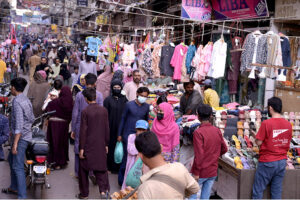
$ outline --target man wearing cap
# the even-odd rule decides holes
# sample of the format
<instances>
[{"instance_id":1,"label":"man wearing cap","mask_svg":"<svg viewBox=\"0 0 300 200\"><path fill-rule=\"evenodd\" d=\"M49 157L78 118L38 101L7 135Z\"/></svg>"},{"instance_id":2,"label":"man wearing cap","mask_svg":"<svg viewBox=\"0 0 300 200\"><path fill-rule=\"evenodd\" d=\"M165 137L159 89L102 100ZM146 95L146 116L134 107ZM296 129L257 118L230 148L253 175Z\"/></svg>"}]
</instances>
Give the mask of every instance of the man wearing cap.
<instances>
[{"instance_id":1,"label":"man wearing cap","mask_svg":"<svg viewBox=\"0 0 300 200\"><path fill-rule=\"evenodd\" d=\"M212 89L212 83L210 79L206 79L204 82L204 104L207 104L213 108L215 108L219 107L220 98L219 97L216 91Z\"/></svg>"},{"instance_id":2,"label":"man wearing cap","mask_svg":"<svg viewBox=\"0 0 300 200\"><path fill-rule=\"evenodd\" d=\"M138 153L138 152L135 146L135 140L138 135L142 133L147 131L149 129L149 125L147 121L143 120L138 120L136 123L136 133L131 134L128 136L127 153L127 159L126 168L124 176L124 180L122 185L122 189L125 189L127 185L126 186L126 182L127 176L129 172L134 165L137 159Z\"/></svg>"}]
</instances>

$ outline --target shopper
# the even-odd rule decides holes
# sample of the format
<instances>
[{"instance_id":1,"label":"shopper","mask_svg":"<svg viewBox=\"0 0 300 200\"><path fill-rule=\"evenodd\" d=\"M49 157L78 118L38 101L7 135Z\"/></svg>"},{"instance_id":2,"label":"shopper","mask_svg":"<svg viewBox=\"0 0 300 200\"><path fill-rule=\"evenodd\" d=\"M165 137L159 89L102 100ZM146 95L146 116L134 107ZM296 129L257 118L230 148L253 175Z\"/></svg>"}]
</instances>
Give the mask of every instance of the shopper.
<instances>
[{"instance_id":1,"label":"shopper","mask_svg":"<svg viewBox=\"0 0 300 200\"><path fill-rule=\"evenodd\" d=\"M1 55L0 60L0 83L3 83L4 81L4 75L7 70L7 68L6 64L3 60L3 58L2 60L3 55Z\"/></svg>"},{"instance_id":2,"label":"shopper","mask_svg":"<svg viewBox=\"0 0 300 200\"><path fill-rule=\"evenodd\" d=\"M53 82L54 81L57 76L58 78L58 76L60 72L61 67L60 60L61 59L57 58L55 59L55 63L51 65L51 68L53 72L53 74L49 74L50 83L51 82Z\"/></svg>"},{"instance_id":3,"label":"shopper","mask_svg":"<svg viewBox=\"0 0 300 200\"><path fill-rule=\"evenodd\" d=\"M175 118L172 106L168 103L164 102L166 103L162 103L157 106L157 115L153 122L152 129L152 130L156 135L157 136L159 141L162 146L162 153L164 157L166 162L171 162L169 163L177 162L179 161L179 157L180 141L179 142L180 135L180 131L178 126L175 121Z\"/></svg>"},{"instance_id":4,"label":"shopper","mask_svg":"<svg viewBox=\"0 0 300 200\"><path fill-rule=\"evenodd\" d=\"M41 59L38 55L38 51L34 50L33 51L33 56L30 57L28 61L29 67L29 79L31 83L33 81L33 77L36 70L36 66L40 65L41 63Z\"/></svg>"},{"instance_id":5,"label":"shopper","mask_svg":"<svg viewBox=\"0 0 300 200\"><path fill-rule=\"evenodd\" d=\"M136 92L138 88L143 86L143 84L141 82L141 76L139 70L134 70L132 74L133 74L133 81L126 83L124 87L124 90L126 94L126 96L128 100L128 101L132 101L136 99Z\"/></svg>"},{"instance_id":6,"label":"shopper","mask_svg":"<svg viewBox=\"0 0 300 200\"><path fill-rule=\"evenodd\" d=\"M57 56L57 50L54 46L50 51L48 55L49 65L51 66L54 62L54 60Z\"/></svg>"},{"instance_id":7,"label":"shopper","mask_svg":"<svg viewBox=\"0 0 300 200\"><path fill-rule=\"evenodd\" d=\"M91 73L96 75L97 77L97 72L96 67L97 69L96 63L92 61L92 57L87 55L85 61L81 61L79 65L79 74L86 74Z\"/></svg>"},{"instance_id":8,"label":"shopper","mask_svg":"<svg viewBox=\"0 0 300 200\"><path fill-rule=\"evenodd\" d=\"M44 100L44 104L42 108L43 112L45 110L49 103L55 99L57 99L61 90L63 86L63 82L60 80L55 80L53 86L53 87L49 92L47 96L45 102Z\"/></svg>"},{"instance_id":9,"label":"shopper","mask_svg":"<svg viewBox=\"0 0 300 200\"><path fill-rule=\"evenodd\" d=\"M142 133L148 131L149 127L149 125L147 121L143 120L138 120L135 127L136 129L136 133L131 134L128 136L128 140L127 151L128 152L127 159L126 168L124 176L124 180L122 185L122 189L125 189L127 185L126 186L126 182L127 176L129 172L134 165L137 160L138 156L138 152L135 146L135 142L136 136L137 136Z\"/></svg>"},{"instance_id":10,"label":"shopper","mask_svg":"<svg viewBox=\"0 0 300 200\"><path fill-rule=\"evenodd\" d=\"M97 88L96 86L97 91L101 92L103 96L104 99L110 95L110 91L111 81L113 76L112 69L110 65L106 65L104 68L104 72L98 76L97 81Z\"/></svg>"},{"instance_id":11,"label":"shopper","mask_svg":"<svg viewBox=\"0 0 300 200\"><path fill-rule=\"evenodd\" d=\"M86 83L85 78L86 74L82 74L78 76L77 84L74 85L72 89L72 93L73 97L76 97L77 94L82 91L86 88Z\"/></svg>"},{"instance_id":12,"label":"shopper","mask_svg":"<svg viewBox=\"0 0 300 200\"><path fill-rule=\"evenodd\" d=\"M124 154L121 166L120 167L119 176L118 181L121 186L123 182L126 165L127 155L127 143L129 134L131 134L135 132L135 125L137 121L142 119L148 121L149 109L150 106L146 103L147 98L149 94L149 89L145 87L139 87L136 93L136 100L131 101L127 102L122 115L121 121L118 132L118 141L122 141L123 142Z\"/></svg>"},{"instance_id":13,"label":"shopper","mask_svg":"<svg viewBox=\"0 0 300 200\"><path fill-rule=\"evenodd\" d=\"M68 155L69 149L69 126L72 116L73 101L71 91L69 87L63 86L59 94L59 97L50 102L46 108L46 112L52 111L56 111L50 118L48 123L47 138L50 147L50 151L48 157L48 162L53 164L53 169L58 170L66 166L69 159L69 153Z\"/></svg>"},{"instance_id":14,"label":"shopper","mask_svg":"<svg viewBox=\"0 0 300 200\"><path fill-rule=\"evenodd\" d=\"M34 116L37 117L38 117L43 113L42 108L43 105L48 92L50 88L50 86L46 80L47 76L45 71L37 71L34 75L34 81L30 84L27 96L30 100L32 104Z\"/></svg>"},{"instance_id":15,"label":"shopper","mask_svg":"<svg viewBox=\"0 0 300 200\"><path fill-rule=\"evenodd\" d=\"M9 126L9 120L4 115L0 114L0 161L4 161L5 160L4 153L2 146L7 140L8 140L10 131Z\"/></svg>"},{"instance_id":16,"label":"shopper","mask_svg":"<svg viewBox=\"0 0 300 200\"><path fill-rule=\"evenodd\" d=\"M219 107L220 98L219 97L216 91L212 89L212 83L210 79L206 79L204 82L204 104L206 104L212 107L212 108L216 108Z\"/></svg>"},{"instance_id":17,"label":"shopper","mask_svg":"<svg viewBox=\"0 0 300 200\"><path fill-rule=\"evenodd\" d=\"M25 51L25 61L24 74L26 74L27 73L29 68L28 64L30 64L28 62L30 58L33 54L31 47L30 49L30 44L28 44Z\"/></svg>"},{"instance_id":18,"label":"shopper","mask_svg":"<svg viewBox=\"0 0 300 200\"><path fill-rule=\"evenodd\" d=\"M76 176L78 176L79 162L79 134L80 130L81 114L82 112L88 105L83 96L82 92L80 92L76 95L75 102L72 114L72 120L71 127L72 131L71 136L75 141L74 149L75 155L75 172ZM90 73L85 76L86 89L87 88L95 88L96 86L96 82L97 78L96 75ZM97 91L96 93L97 95L96 102L99 106L103 106L103 97L101 93Z\"/></svg>"},{"instance_id":19,"label":"shopper","mask_svg":"<svg viewBox=\"0 0 300 200\"><path fill-rule=\"evenodd\" d=\"M222 135L219 129L213 126L210 122L212 118L212 108L207 105L203 104L198 107L197 111L201 126L194 132L193 137L194 155L195 153L194 161L191 172L200 185L201 191L200 199L210 199L211 189L217 176L218 164L218 158L227 152L227 147L225 143ZM196 194L192 196L191 195L190 199L198 199Z\"/></svg>"},{"instance_id":20,"label":"shopper","mask_svg":"<svg viewBox=\"0 0 300 200\"><path fill-rule=\"evenodd\" d=\"M180 163L166 163L161 153L161 146L156 136L153 132L144 132L137 136L135 141L135 145L140 157L145 165L149 167L150 171L145 174L140 178L141 184L137 192L138 194L138 199L183 199L199 191L199 186L192 176L189 173L185 167Z\"/></svg>"},{"instance_id":21,"label":"shopper","mask_svg":"<svg viewBox=\"0 0 300 200\"><path fill-rule=\"evenodd\" d=\"M53 74L54 73L51 67L49 67L48 63L47 65L47 60L44 56L42 59L41 57L41 64L36 67L35 72L40 71L42 70L46 72L47 76L47 80L48 80L49 74Z\"/></svg>"},{"instance_id":22,"label":"shopper","mask_svg":"<svg viewBox=\"0 0 300 200\"><path fill-rule=\"evenodd\" d=\"M267 185L271 184L271 199L282 199L282 183L284 176L286 167L287 153L289 151L291 138L292 138L292 127L290 123L281 116L282 108L282 102L280 98L276 97L273 97L268 100L268 114L273 118L263 121L259 130L256 136L256 144L260 147L259 156L259 161L258 166L256 170L255 178L252 193L253 191L252 198L255 199L262 199L264 190L266 189Z\"/></svg>"},{"instance_id":23,"label":"shopper","mask_svg":"<svg viewBox=\"0 0 300 200\"><path fill-rule=\"evenodd\" d=\"M78 74L79 70L79 67L78 66L74 66L74 73L71 74L72 80L72 89L73 87L77 82L79 77L79 72Z\"/></svg>"},{"instance_id":24,"label":"shopper","mask_svg":"<svg viewBox=\"0 0 300 200\"><path fill-rule=\"evenodd\" d=\"M101 199L106 198L109 191L109 184L106 161L107 157L109 140L109 131L108 112L104 107L100 106L96 103L96 88L86 88L82 93L88 105L82 112L81 117L80 131L79 140L79 155L80 159L79 172L79 182L80 194L76 197L81 198L87 198L89 194L89 181L88 179L89 171L93 171L94 175L95 175L101 197Z\"/></svg>"},{"instance_id":25,"label":"shopper","mask_svg":"<svg viewBox=\"0 0 300 200\"><path fill-rule=\"evenodd\" d=\"M110 138L108 155L107 162L108 166L108 170L112 172L113 173L118 173L120 165L115 163L114 160L114 151L116 144L118 135L118 131L121 120L122 113L128 100L127 100L126 96L125 96L121 94L122 88L122 83L119 79L112 81L111 86L111 95L104 100L104 107L107 109L109 117L110 134Z\"/></svg>"},{"instance_id":26,"label":"shopper","mask_svg":"<svg viewBox=\"0 0 300 200\"><path fill-rule=\"evenodd\" d=\"M62 63L64 64L61 64L59 76L60 75L62 76L64 81L64 85L70 87L71 89L72 85L72 79L70 71L69 72L68 67L66 63Z\"/></svg>"},{"instance_id":27,"label":"shopper","mask_svg":"<svg viewBox=\"0 0 300 200\"><path fill-rule=\"evenodd\" d=\"M185 92L183 96L180 99L180 111L182 114L183 115L189 115L196 114L197 107L201 104L203 104L202 98L199 92L193 89L194 87L194 82L192 81L188 82L185 82L184 85Z\"/></svg>"},{"instance_id":28,"label":"shopper","mask_svg":"<svg viewBox=\"0 0 300 200\"><path fill-rule=\"evenodd\" d=\"M11 123L12 139L11 137L12 144L8 159L10 166L11 174L11 183L10 187L2 190L3 193L12 193L17 194L19 199L27 199L26 186L26 182L24 166L26 149L32 140L32 134L31 130L32 124L34 120L34 116L31 103L27 97L23 93L24 90L28 82L23 78L16 78L11 81L11 92L14 97L12 104L12 110L10 122Z\"/></svg>"}]
</instances>

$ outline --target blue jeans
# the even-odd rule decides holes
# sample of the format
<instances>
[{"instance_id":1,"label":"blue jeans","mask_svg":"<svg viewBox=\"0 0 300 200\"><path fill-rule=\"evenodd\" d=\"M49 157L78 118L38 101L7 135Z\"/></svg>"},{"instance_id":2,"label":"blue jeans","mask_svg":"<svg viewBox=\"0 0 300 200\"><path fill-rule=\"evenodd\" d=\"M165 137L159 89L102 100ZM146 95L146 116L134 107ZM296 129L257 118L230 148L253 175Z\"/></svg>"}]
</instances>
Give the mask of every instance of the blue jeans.
<instances>
[{"instance_id":1,"label":"blue jeans","mask_svg":"<svg viewBox=\"0 0 300 200\"><path fill-rule=\"evenodd\" d=\"M286 164L286 159L281 160L272 162L259 162L258 167L256 171L255 178L252 191L253 192L252 197L254 199L262 199L263 197L263 193L267 186L267 185L271 183L271 198L274 199L281 199L282 189L282 182L285 174Z\"/></svg>"},{"instance_id":2,"label":"blue jeans","mask_svg":"<svg viewBox=\"0 0 300 200\"><path fill-rule=\"evenodd\" d=\"M217 177L213 177L209 178L199 178L198 183L200 187L200 191L198 192L201 192L200 199L208 199L210 198L211 192L212 187L216 178ZM200 198L197 198L198 193L196 194L191 195L189 199L198 199Z\"/></svg>"},{"instance_id":3,"label":"blue jeans","mask_svg":"<svg viewBox=\"0 0 300 200\"><path fill-rule=\"evenodd\" d=\"M24 168L25 156L26 150L29 143L27 141L20 139L18 143L17 151L17 155L13 155L10 150L10 152L8 157L9 165L10 163L11 175L11 182L10 189L17 191L18 191L18 197L19 199L23 199L27 198L26 195L26 180Z\"/></svg>"}]
</instances>

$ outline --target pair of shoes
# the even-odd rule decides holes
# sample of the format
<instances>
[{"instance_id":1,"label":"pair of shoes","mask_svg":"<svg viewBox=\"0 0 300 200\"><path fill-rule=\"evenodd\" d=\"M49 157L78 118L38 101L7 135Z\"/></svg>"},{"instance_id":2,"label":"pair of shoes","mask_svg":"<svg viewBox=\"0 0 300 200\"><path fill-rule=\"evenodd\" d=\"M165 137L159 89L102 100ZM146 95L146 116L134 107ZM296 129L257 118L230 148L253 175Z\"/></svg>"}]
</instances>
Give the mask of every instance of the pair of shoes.
<instances>
[{"instance_id":1,"label":"pair of shoes","mask_svg":"<svg viewBox=\"0 0 300 200\"><path fill-rule=\"evenodd\" d=\"M18 192L13 190L9 188L4 188L0 191L5 194L19 195L18 194Z\"/></svg>"},{"instance_id":2,"label":"pair of shoes","mask_svg":"<svg viewBox=\"0 0 300 200\"><path fill-rule=\"evenodd\" d=\"M74 196L78 199L88 199L88 197L84 197L80 195L82 194L78 194Z\"/></svg>"}]
</instances>

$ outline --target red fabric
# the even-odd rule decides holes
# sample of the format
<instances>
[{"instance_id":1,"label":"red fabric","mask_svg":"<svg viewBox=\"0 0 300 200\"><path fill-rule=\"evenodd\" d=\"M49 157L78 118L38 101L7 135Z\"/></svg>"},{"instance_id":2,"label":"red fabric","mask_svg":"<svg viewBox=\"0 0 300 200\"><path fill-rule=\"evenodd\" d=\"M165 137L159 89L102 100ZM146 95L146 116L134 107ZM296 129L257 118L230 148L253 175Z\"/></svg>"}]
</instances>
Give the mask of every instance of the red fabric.
<instances>
[{"instance_id":1,"label":"red fabric","mask_svg":"<svg viewBox=\"0 0 300 200\"><path fill-rule=\"evenodd\" d=\"M200 177L198 178L208 178L217 176L218 162L219 157L227 152L227 147L225 143L221 133L219 129L213 126L209 123L205 124L202 124L194 133L193 137L193 141L195 156L193 165L191 171L195 175Z\"/></svg>"},{"instance_id":2,"label":"red fabric","mask_svg":"<svg viewBox=\"0 0 300 200\"><path fill-rule=\"evenodd\" d=\"M292 127L290 123L286 120L282 118L271 118L271 119L263 121L259 130L255 138L263 142L260 148L260 154L259 161L262 162L271 162L280 160L285 159L287 159L287 151L289 150L291 138L292 138Z\"/></svg>"}]
</instances>

